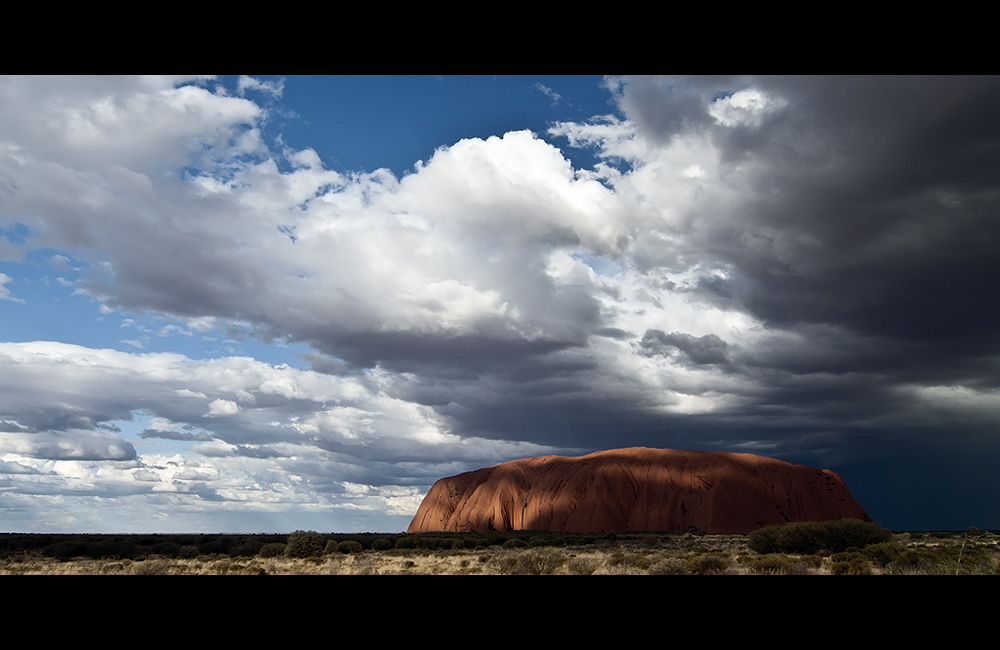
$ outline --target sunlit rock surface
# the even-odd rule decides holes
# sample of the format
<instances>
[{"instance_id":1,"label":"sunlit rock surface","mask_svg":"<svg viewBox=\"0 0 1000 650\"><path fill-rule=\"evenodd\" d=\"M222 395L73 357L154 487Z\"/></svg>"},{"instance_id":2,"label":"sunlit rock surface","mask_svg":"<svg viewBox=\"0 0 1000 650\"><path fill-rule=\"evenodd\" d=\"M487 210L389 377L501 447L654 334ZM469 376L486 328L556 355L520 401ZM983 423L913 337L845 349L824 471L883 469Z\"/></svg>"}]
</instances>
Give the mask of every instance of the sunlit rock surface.
<instances>
[{"instance_id":1,"label":"sunlit rock surface","mask_svg":"<svg viewBox=\"0 0 1000 650\"><path fill-rule=\"evenodd\" d=\"M408 533L433 531L478 532L521 530L540 530L564 532L597 532L635 530L729 534L746 533L764 525L852 518L872 521L836 473L754 455L644 448L630 448L598 452L582 457L545 456L514 461L438 480L426 495L408 529Z\"/></svg>"}]
</instances>

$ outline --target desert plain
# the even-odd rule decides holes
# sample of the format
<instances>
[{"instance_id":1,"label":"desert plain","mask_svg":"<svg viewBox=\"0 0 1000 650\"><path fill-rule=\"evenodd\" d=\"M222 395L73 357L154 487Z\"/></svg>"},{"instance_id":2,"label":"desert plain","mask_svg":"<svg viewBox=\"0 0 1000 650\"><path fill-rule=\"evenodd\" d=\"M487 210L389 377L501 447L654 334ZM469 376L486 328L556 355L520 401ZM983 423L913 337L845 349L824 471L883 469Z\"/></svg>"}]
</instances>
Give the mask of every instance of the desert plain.
<instances>
[{"instance_id":1,"label":"desert plain","mask_svg":"<svg viewBox=\"0 0 1000 650\"><path fill-rule=\"evenodd\" d=\"M754 535L723 535L636 533L564 535L524 531L480 536L449 534L427 535L386 534L332 535L301 531L287 535L192 536L191 544L181 545L162 536L88 536L94 543L103 543L105 551L87 548L80 536L0 536L0 575L945 575L996 574L1000 569L1000 534L972 529L962 532L885 532L885 541L840 550L820 549L813 552L762 552L753 548L761 543ZM67 538L43 548L25 548L24 538ZM142 544L158 538L158 544ZM111 545L121 544L116 554Z\"/></svg>"}]
</instances>

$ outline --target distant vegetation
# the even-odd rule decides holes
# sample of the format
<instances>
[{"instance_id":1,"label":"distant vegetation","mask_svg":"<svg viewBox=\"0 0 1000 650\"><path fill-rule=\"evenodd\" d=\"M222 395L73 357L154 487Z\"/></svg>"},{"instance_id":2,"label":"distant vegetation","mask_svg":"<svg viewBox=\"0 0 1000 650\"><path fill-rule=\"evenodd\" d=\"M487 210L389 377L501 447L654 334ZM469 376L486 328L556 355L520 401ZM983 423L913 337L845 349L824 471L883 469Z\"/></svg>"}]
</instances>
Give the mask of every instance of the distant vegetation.
<instances>
[{"instance_id":1,"label":"distant vegetation","mask_svg":"<svg viewBox=\"0 0 1000 650\"><path fill-rule=\"evenodd\" d=\"M287 535L98 535L0 534L0 574L80 573L101 574L461 574L530 575L575 574L715 575L724 574L994 574L1000 571L1000 535L973 529L960 533L895 533L858 520L765 527L746 536L623 532L581 535L528 531L489 534L326 534L301 530Z\"/></svg>"},{"instance_id":2,"label":"distant vegetation","mask_svg":"<svg viewBox=\"0 0 1000 650\"><path fill-rule=\"evenodd\" d=\"M874 544L890 541L893 537L892 532L881 528L876 524L853 519L821 522L799 522L776 526L766 526L748 534L748 543L751 549L760 554L777 553L814 554L824 550L834 552L842 552L852 547L862 548Z\"/></svg>"}]
</instances>

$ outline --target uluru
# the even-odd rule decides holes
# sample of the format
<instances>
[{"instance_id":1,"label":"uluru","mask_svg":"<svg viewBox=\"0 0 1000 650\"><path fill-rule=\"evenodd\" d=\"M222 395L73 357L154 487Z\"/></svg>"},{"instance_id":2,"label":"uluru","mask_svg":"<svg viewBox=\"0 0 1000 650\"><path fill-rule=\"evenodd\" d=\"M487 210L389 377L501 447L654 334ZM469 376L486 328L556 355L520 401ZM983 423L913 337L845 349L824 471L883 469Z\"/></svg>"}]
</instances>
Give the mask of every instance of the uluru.
<instances>
[{"instance_id":1,"label":"uluru","mask_svg":"<svg viewBox=\"0 0 1000 650\"><path fill-rule=\"evenodd\" d=\"M545 456L516 460L438 480L427 493L408 528L409 533L438 531L486 533L492 531L532 530L581 533L623 531L696 532L714 534L744 534L766 525L851 518L872 521L837 473L750 454L643 448L629 448L595 452L581 457Z\"/></svg>"}]
</instances>

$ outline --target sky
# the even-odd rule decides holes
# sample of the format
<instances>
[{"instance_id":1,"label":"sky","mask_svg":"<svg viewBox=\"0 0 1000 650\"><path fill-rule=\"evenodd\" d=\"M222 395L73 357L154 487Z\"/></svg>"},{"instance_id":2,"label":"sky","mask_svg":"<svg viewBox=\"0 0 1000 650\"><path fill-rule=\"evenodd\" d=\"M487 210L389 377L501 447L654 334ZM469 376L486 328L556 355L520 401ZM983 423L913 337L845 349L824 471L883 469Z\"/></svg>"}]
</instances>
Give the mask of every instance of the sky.
<instances>
[{"instance_id":1,"label":"sky","mask_svg":"<svg viewBox=\"0 0 1000 650\"><path fill-rule=\"evenodd\" d=\"M636 446L761 454L838 472L878 524L898 530L1000 528L1000 82L997 77L540 76L528 77L6 77L0 78L0 532L391 532L404 530L430 485L439 478L518 458Z\"/></svg>"}]
</instances>

